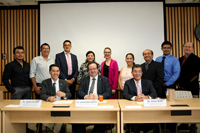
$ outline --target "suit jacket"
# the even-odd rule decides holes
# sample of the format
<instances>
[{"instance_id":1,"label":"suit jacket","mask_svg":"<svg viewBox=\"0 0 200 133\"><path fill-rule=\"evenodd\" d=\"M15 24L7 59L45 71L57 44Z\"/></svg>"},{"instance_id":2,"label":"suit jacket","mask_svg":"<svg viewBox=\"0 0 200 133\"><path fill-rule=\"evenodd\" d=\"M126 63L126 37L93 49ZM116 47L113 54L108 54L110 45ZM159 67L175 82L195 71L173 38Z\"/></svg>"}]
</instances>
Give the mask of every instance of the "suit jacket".
<instances>
[{"instance_id":1,"label":"suit jacket","mask_svg":"<svg viewBox=\"0 0 200 133\"><path fill-rule=\"evenodd\" d=\"M133 78L131 79L126 81L124 87L123 94L123 98L125 99L132 100L130 99L134 96L137 96L137 90L134 79ZM141 79L141 82L142 94L150 96L151 98L155 98L157 95L155 90L151 81L146 79Z\"/></svg>"},{"instance_id":2,"label":"suit jacket","mask_svg":"<svg viewBox=\"0 0 200 133\"><path fill-rule=\"evenodd\" d=\"M164 75L164 69L161 63L157 62L156 63L153 59L150 64L148 66L147 72L145 68L145 63L142 64L142 69L143 73L142 78L145 79L151 80L153 84L155 90L156 90L158 97L163 97L162 94L163 94L162 92L162 88L161 84L163 83Z\"/></svg>"},{"instance_id":3,"label":"suit jacket","mask_svg":"<svg viewBox=\"0 0 200 133\"><path fill-rule=\"evenodd\" d=\"M47 79L42 82L41 92L40 97L41 95L41 99L45 100L50 96L55 96L53 95L54 93L54 92L51 78ZM67 98L70 98L71 96L70 89L69 91L68 84L65 80L59 79L59 90L65 93L66 93Z\"/></svg>"},{"instance_id":4,"label":"suit jacket","mask_svg":"<svg viewBox=\"0 0 200 133\"><path fill-rule=\"evenodd\" d=\"M69 79L68 77L68 67L66 58L65 53L66 52L62 52L57 54L56 55L55 64L59 65L61 67L60 76L61 79ZM72 75L71 75L72 77L70 79L72 78L76 79L78 74L78 63L76 55L75 55L71 53L70 52L72 64Z\"/></svg>"},{"instance_id":5,"label":"suit jacket","mask_svg":"<svg viewBox=\"0 0 200 133\"><path fill-rule=\"evenodd\" d=\"M183 86L185 90L188 90L192 92L192 95L199 95L199 81L198 83L200 68L200 58L192 53L191 53L184 63L181 67L181 70L179 79L177 81L182 88ZM184 57L183 55L180 59L179 57L180 65L181 65L184 58ZM193 77L195 77L196 75L197 77L194 81L190 82Z\"/></svg>"},{"instance_id":6,"label":"suit jacket","mask_svg":"<svg viewBox=\"0 0 200 133\"><path fill-rule=\"evenodd\" d=\"M97 86L97 93L98 95L102 95L104 99L108 99L110 98L112 94L108 80L109 79L103 76L98 75ZM83 78L80 83L77 93L78 94L78 98L83 99L84 99L85 96L88 95L88 91L90 82L90 76L86 76L88 77Z\"/></svg>"}]
</instances>

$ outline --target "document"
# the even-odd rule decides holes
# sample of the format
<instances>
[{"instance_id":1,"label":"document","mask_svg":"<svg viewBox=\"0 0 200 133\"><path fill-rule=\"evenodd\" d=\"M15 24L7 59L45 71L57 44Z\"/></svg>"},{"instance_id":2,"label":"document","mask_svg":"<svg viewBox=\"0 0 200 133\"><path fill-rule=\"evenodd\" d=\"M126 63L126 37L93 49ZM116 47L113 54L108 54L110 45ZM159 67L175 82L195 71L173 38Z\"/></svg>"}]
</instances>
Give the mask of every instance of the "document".
<instances>
[{"instance_id":1,"label":"document","mask_svg":"<svg viewBox=\"0 0 200 133\"><path fill-rule=\"evenodd\" d=\"M21 105L15 105L9 104L11 105L4 106L7 107L17 108Z\"/></svg>"},{"instance_id":2,"label":"document","mask_svg":"<svg viewBox=\"0 0 200 133\"><path fill-rule=\"evenodd\" d=\"M70 104L74 101L64 100L59 100L61 101L56 101L51 104Z\"/></svg>"}]
</instances>

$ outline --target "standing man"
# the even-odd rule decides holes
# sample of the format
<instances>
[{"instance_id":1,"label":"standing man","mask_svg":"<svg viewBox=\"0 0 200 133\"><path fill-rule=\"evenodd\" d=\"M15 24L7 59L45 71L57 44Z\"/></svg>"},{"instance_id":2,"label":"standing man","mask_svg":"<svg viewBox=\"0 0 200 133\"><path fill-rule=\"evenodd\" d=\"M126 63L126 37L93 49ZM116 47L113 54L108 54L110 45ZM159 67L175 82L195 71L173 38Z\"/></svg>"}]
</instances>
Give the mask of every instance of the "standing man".
<instances>
[{"instance_id":1,"label":"standing man","mask_svg":"<svg viewBox=\"0 0 200 133\"><path fill-rule=\"evenodd\" d=\"M148 49L143 52L143 56L145 61L146 62L142 64L142 68L143 72L142 77L144 79L148 79L152 81L155 91L156 90L158 97L164 98L163 97L162 88L161 84L162 86L164 75L164 69L160 62L155 62L153 59L153 51Z\"/></svg>"},{"instance_id":2,"label":"standing man","mask_svg":"<svg viewBox=\"0 0 200 133\"><path fill-rule=\"evenodd\" d=\"M186 42L183 46L184 56L183 56L180 58L179 59L181 67L181 70L179 79L177 81L178 89L181 90L187 90L192 92L193 98L199 98L199 81L198 83L200 68L200 58L192 53L194 49L193 43L189 42ZM191 124L190 129L190 133L195 133L197 132L196 128L196 124ZM188 127L188 124L181 124L182 125L178 127L181 128L179 129Z\"/></svg>"},{"instance_id":3,"label":"standing man","mask_svg":"<svg viewBox=\"0 0 200 133\"><path fill-rule=\"evenodd\" d=\"M55 63L61 67L60 78L66 80L68 83L70 91L72 95L72 99L75 99L75 93L76 83L75 81L77 77L78 73L78 63L76 55L75 55L71 53L70 54L71 47L72 49L71 42L72 41L66 40L63 42L63 46L64 52L62 52L58 54L56 54L56 56Z\"/></svg>"},{"instance_id":4,"label":"standing man","mask_svg":"<svg viewBox=\"0 0 200 133\"><path fill-rule=\"evenodd\" d=\"M157 63L158 62L161 62L162 66L163 64L164 70L164 80L162 84L162 86L163 90L162 88L164 98L166 98L166 89L168 88L172 88L176 89L175 81L178 79L180 72L180 64L178 59L170 54L170 53L172 49L172 44L168 41L164 41L161 46L161 50L163 51L163 55L156 58Z\"/></svg>"},{"instance_id":5,"label":"standing man","mask_svg":"<svg viewBox=\"0 0 200 133\"><path fill-rule=\"evenodd\" d=\"M108 78L103 76L98 75L99 68L96 66L98 66L97 63L93 62L89 62L91 63L88 63L88 68L89 76L83 78L80 83L78 90L78 98L81 99L94 100L98 100L98 95L102 95L104 99L109 99L112 95L112 94L109 83ZM93 129L92 133L104 133L106 130L107 124L95 124L95 125ZM85 125L83 124L73 124L72 126L74 133L86 133Z\"/></svg>"},{"instance_id":6,"label":"standing man","mask_svg":"<svg viewBox=\"0 0 200 133\"><path fill-rule=\"evenodd\" d=\"M68 83L65 80L59 79L60 71L60 66L59 66L55 64L51 64L49 68L49 73L51 76L52 77L43 81L42 82L41 98L46 101L53 102L57 100L70 98L71 96L71 95L70 91L68 87ZM44 123L44 125L50 128L55 133L64 132L61 128L63 124L61 123Z\"/></svg>"},{"instance_id":7,"label":"standing man","mask_svg":"<svg viewBox=\"0 0 200 133\"><path fill-rule=\"evenodd\" d=\"M53 58L49 57L50 49L50 48L49 44L45 43L43 43L40 48L41 55L34 58L33 59L31 62L30 75L31 80L35 90L35 95L36 99L42 99L40 98L41 88L41 84L43 80L50 78L49 70L49 66L52 64L54 64L54 62Z\"/></svg>"},{"instance_id":8,"label":"standing man","mask_svg":"<svg viewBox=\"0 0 200 133\"><path fill-rule=\"evenodd\" d=\"M30 80L29 75L30 68L29 63L28 63L23 60L24 58L24 49L22 46L18 46L13 49L14 59L15 57L14 61L11 62L6 65L3 73L2 80L6 88L12 95L11 94L11 99L31 99L31 87L32 85ZM8 81L11 80L11 83Z\"/></svg>"}]
</instances>

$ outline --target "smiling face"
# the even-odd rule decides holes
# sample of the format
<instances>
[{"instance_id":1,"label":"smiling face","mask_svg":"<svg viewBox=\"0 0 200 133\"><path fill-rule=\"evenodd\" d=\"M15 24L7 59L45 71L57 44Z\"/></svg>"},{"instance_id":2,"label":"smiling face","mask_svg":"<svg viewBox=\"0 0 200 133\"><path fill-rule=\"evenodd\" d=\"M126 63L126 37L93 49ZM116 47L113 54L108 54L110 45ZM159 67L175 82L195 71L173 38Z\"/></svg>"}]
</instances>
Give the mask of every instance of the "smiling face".
<instances>
[{"instance_id":1,"label":"smiling face","mask_svg":"<svg viewBox=\"0 0 200 133\"><path fill-rule=\"evenodd\" d=\"M50 51L50 49L48 45L43 45L41 50L40 51L43 57L47 57L49 55Z\"/></svg>"},{"instance_id":2,"label":"smiling face","mask_svg":"<svg viewBox=\"0 0 200 133\"><path fill-rule=\"evenodd\" d=\"M98 73L97 65L94 63L90 64L89 63L88 69L89 75L92 77L96 77Z\"/></svg>"},{"instance_id":3,"label":"smiling face","mask_svg":"<svg viewBox=\"0 0 200 133\"><path fill-rule=\"evenodd\" d=\"M63 48L65 52L70 53L70 51L72 47L70 42L65 42L63 46Z\"/></svg>"},{"instance_id":4,"label":"smiling face","mask_svg":"<svg viewBox=\"0 0 200 133\"><path fill-rule=\"evenodd\" d=\"M149 62L153 59L153 55L151 51L152 50L145 50L143 53L144 60L148 63Z\"/></svg>"},{"instance_id":5,"label":"smiling face","mask_svg":"<svg viewBox=\"0 0 200 133\"><path fill-rule=\"evenodd\" d=\"M185 55L190 55L193 51L194 50L193 45L191 42L186 42L188 43L185 43L183 48Z\"/></svg>"},{"instance_id":6,"label":"smiling face","mask_svg":"<svg viewBox=\"0 0 200 133\"><path fill-rule=\"evenodd\" d=\"M142 71L141 67L135 67L132 72L132 74L135 80L138 81L141 79L142 75Z\"/></svg>"},{"instance_id":7,"label":"smiling face","mask_svg":"<svg viewBox=\"0 0 200 133\"><path fill-rule=\"evenodd\" d=\"M60 72L59 68L55 66L53 66L49 72L49 74L50 74L52 79L55 81L59 78Z\"/></svg>"},{"instance_id":8,"label":"smiling face","mask_svg":"<svg viewBox=\"0 0 200 133\"><path fill-rule=\"evenodd\" d=\"M111 50L109 49L105 49L104 51L104 55L106 59L112 58L111 57Z\"/></svg>"},{"instance_id":9,"label":"smiling face","mask_svg":"<svg viewBox=\"0 0 200 133\"><path fill-rule=\"evenodd\" d=\"M128 66L133 66L133 64L134 60L132 55L127 55L126 59L125 60Z\"/></svg>"},{"instance_id":10,"label":"smiling face","mask_svg":"<svg viewBox=\"0 0 200 133\"><path fill-rule=\"evenodd\" d=\"M166 44L164 45L163 46L161 49L163 52L164 56L168 55L168 53L169 55L172 49L171 45L170 44Z\"/></svg>"},{"instance_id":11,"label":"smiling face","mask_svg":"<svg viewBox=\"0 0 200 133\"><path fill-rule=\"evenodd\" d=\"M94 61L94 57L93 53L91 53L87 55L87 62L93 62Z\"/></svg>"}]
</instances>

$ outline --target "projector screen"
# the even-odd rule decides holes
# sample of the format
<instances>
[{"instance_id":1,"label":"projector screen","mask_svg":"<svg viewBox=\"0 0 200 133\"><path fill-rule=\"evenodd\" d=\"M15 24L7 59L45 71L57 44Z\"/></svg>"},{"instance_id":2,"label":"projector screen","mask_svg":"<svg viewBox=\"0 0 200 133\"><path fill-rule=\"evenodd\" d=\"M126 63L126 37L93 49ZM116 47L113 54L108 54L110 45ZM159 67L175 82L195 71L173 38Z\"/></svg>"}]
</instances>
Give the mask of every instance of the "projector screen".
<instances>
[{"instance_id":1,"label":"projector screen","mask_svg":"<svg viewBox=\"0 0 200 133\"><path fill-rule=\"evenodd\" d=\"M123 67L126 66L125 57L127 53L133 53L135 57L135 63L140 64L144 62L142 53L145 49L149 49L153 50L154 54L154 59L162 54L161 48L161 44L164 40L164 15L163 2L141 2L110 2L76 3L40 3L40 45L45 42L50 44L51 49L50 56L55 59L55 55L63 51L63 40L70 40L72 43L72 47L71 52L77 56L79 68L82 63L85 62L86 56L86 52L90 50L95 53L96 62L100 64L105 60L103 53L105 47L110 47L112 51L111 58L118 62L119 70Z\"/></svg>"}]
</instances>

